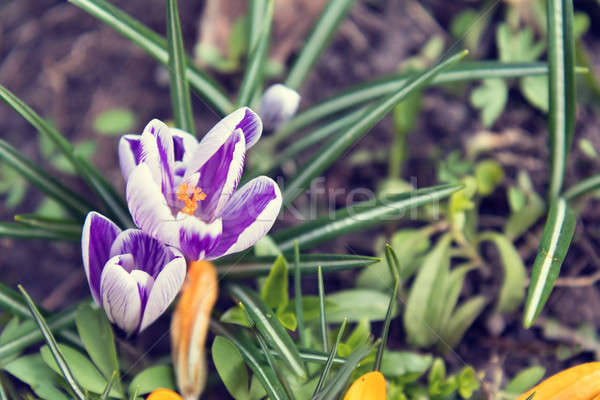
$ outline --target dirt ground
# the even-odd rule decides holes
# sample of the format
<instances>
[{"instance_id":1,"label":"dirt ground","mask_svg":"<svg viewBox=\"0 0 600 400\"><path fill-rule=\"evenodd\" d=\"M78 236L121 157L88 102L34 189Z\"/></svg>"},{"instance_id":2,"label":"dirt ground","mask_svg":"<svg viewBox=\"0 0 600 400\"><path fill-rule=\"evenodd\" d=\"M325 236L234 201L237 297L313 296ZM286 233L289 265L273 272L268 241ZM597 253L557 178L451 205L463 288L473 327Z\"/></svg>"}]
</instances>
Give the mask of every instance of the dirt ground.
<instances>
[{"instance_id":1,"label":"dirt ground","mask_svg":"<svg viewBox=\"0 0 600 400\"><path fill-rule=\"evenodd\" d=\"M0 0L0 82L53 123L71 140L96 139L97 151L92 160L117 187L124 188L116 156L117 137L98 136L91 127L95 117L104 110L119 107L131 109L137 116L137 133L152 118L171 119L167 72L143 51L78 8L64 1L44 0ZM346 87L370 78L393 72L401 61L415 54L432 35L441 34L448 49L455 42L447 31L452 16L473 1L443 1L359 0L302 89L302 107L307 107ZM0 238L0 275L3 283L13 286L20 283L48 309L60 309L89 294L81 264L79 244L22 241ZM468 362L491 373L500 368L510 375L533 363L541 363L553 371L579 361L592 360L593 353L588 352L561 362L554 356L559 341L546 339L539 328L521 329L519 314L501 321L488 321L485 314L475 323L455 352L447 356L452 366L457 368ZM404 177L417 177L420 187L436 184L434 151L440 148L443 154L463 147L469 138L484 129L475 110L469 105L468 93L457 98L440 89L426 91L423 109L414 134L409 139L409 158ZM517 144L496 153L486 154L501 162L507 173L507 183L513 181L519 168L527 168L539 193L544 193L548 178L547 123L545 116L529 106L519 94L511 92L507 109L491 130L498 135L513 129L519 136ZM600 327L600 293L594 281L579 286L556 288L543 314L543 318L556 318L572 330L565 333L563 343L578 342L574 331L584 322ZM331 168L326 176L326 187L365 187L373 189L388 169L384 161L350 168L346 162L353 152L362 149L377 151L388 147L392 136L391 122L388 117ZM600 270L600 201L595 197L583 203L574 241L561 273L565 277L589 276ZM0 136L35 160L42 162L34 129L7 106L0 104ZM146 1L112 1L118 6L160 33L165 31L164 1ZM187 49L191 52L200 28L203 1L180 1L183 34ZM576 139L585 137L600 149L600 121L595 106L580 104L577 116ZM346 236L327 245L326 251L372 254L372 235L360 233ZM566 177L566 187L599 170L600 161L587 159L574 147ZM503 190L497 190L483 205L485 228L497 229L508 208ZM163 354L168 351L167 322L164 318L139 338L138 351L162 338L150 354ZM497 293L500 269L497 264L490 277L474 277L465 285L464 296L474 292ZM198 132L209 129L219 117L195 96L193 103ZM30 187L25 202L13 211L0 206L0 220L11 220L14 214L29 212L38 205L42 196ZM520 252L531 266L543 225L539 224L518 244ZM583 39L597 68L600 63L600 27L597 23ZM492 59L497 56L491 29L482 37L479 58ZM392 325L390 346L403 347L402 322L398 318ZM344 273L327 279L333 289L351 285L354 274ZM219 81L232 92L241 80L239 75L216 74ZM576 1L575 6L598 16L598 6ZM503 17L499 3L492 15L494 21ZM64 182L73 187L81 187L77 181L67 178ZM290 44L290 53L298 46L299 42ZM503 327L500 334L495 335L497 324Z\"/></svg>"}]
</instances>

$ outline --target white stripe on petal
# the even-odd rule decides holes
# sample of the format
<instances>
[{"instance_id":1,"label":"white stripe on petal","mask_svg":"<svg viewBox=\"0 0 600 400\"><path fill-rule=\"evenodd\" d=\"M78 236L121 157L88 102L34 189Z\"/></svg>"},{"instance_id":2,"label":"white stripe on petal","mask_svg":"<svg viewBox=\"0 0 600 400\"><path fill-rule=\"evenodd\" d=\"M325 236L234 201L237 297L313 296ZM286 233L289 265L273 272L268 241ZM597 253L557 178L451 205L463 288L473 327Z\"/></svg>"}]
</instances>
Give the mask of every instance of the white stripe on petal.
<instances>
[{"instance_id":1,"label":"white stripe on petal","mask_svg":"<svg viewBox=\"0 0 600 400\"><path fill-rule=\"evenodd\" d=\"M106 265L102 273L101 286L102 303L106 313L110 321L116 324L130 335L137 331L141 318L141 301L139 293L137 281L126 271L118 264L119 256L115 256Z\"/></svg>"},{"instance_id":2,"label":"white stripe on petal","mask_svg":"<svg viewBox=\"0 0 600 400\"><path fill-rule=\"evenodd\" d=\"M130 135L132 134L122 136L118 145L118 152L120 168L125 182L127 180L132 170L138 165L141 147L140 142L140 135Z\"/></svg>"}]
</instances>

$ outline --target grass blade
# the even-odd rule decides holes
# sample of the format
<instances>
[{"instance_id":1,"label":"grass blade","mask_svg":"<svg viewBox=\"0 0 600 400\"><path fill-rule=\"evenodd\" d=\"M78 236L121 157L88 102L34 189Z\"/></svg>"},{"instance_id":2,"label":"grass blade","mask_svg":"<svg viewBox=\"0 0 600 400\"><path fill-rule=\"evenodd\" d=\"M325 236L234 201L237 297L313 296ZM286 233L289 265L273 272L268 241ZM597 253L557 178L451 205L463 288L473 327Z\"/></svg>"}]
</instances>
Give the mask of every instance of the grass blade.
<instances>
[{"instance_id":1,"label":"grass blade","mask_svg":"<svg viewBox=\"0 0 600 400\"><path fill-rule=\"evenodd\" d=\"M288 398L294 400L294 396L286 382L280 371L276 366L273 357L270 352L265 340L260 332L253 328L253 332L255 335L262 351L266 359L270 369L274 371L281 385L284 389Z\"/></svg>"},{"instance_id":2,"label":"grass blade","mask_svg":"<svg viewBox=\"0 0 600 400\"><path fill-rule=\"evenodd\" d=\"M347 324L347 319L344 319L339 329L336 339L327 359L326 363L322 371L318 382L314 392L313 397L321 390L327 378L330 369L333 364L334 358L337 352L337 349L345 331Z\"/></svg>"},{"instance_id":3,"label":"grass blade","mask_svg":"<svg viewBox=\"0 0 600 400\"><path fill-rule=\"evenodd\" d=\"M14 217L15 221L23 225L51 232L55 232L78 240L81 236L82 226L80 222L74 220L59 218L48 217L35 214L19 214Z\"/></svg>"},{"instance_id":4,"label":"grass blade","mask_svg":"<svg viewBox=\"0 0 600 400\"><path fill-rule=\"evenodd\" d=\"M401 215L407 211L429 203L435 202L450 195L460 189L462 185L443 185L379 198L373 205L373 201L366 201L337 211L333 217L326 215L305 223L276 233L273 238L282 252L290 251L293 246L293 240L297 240L301 249L310 247L352 231L363 229L378 225L383 221L390 220Z\"/></svg>"},{"instance_id":5,"label":"grass blade","mask_svg":"<svg viewBox=\"0 0 600 400\"><path fill-rule=\"evenodd\" d=\"M379 262L379 258L372 257L340 254L301 254L299 262L299 269L302 274L317 274L318 266L322 266L325 272L332 272L344 270L361 268ZM272 266L276 259L276 256L267 256L255 257L247 256L242 258L235 258L227 257L214 261L219 266L218 273L220 277L230 279L242 279L250 277L267 276L270 271Z\"/></svg>"},{"instance_id":6,"label":"grass blade","mask_svg":"<svg viewBox=\"0 0 600 400\"><path fill-rule=\"evenodd\" d=\"M300 195L313 179L321 174L334 162L339 159L343 152L385 116L398 103L414 91L420 89L432 79L435 75L465 56L469 52L463 51L442 62L435 67L413 79L398 92L388 97L371 107L362 119L338 137L324 145L310 161L300 168L300 173L290 180L283 194L283 201L287 206Z\"/></svg>"},{"instance_id":7,"label":"grass blade","mask_svg":"<svg viewBox=\"0 0 600 400\"><path fill-rule=\"evenodd\" d=\"M8 222L0 222L0 237L8 237L22 239L47 240L68 241L73 241L75 242L80 241L80 233L77 235L68 234L43 228L30 226L25 226L20 224Z\"/></svg>"},{"instance_id":8,"label":"grass blade","mask_svg":"<svg viewBox=\"0 0 600 400\"><path fill-rule=\"evenodd\" d=\"M244 77L241 85L237 103L238 107L250 105L250 103L257 87L261 85L264 66L267 55L273 15L274 4L274 0L267 0L265 13L261 22L261 27L257 41L251 49Z\"/></svg>"},{"instance_id":9,"label":"grass blade","mask_svg":"<svg viewBox=\"0 0 600 400\"><path fill-rule=\"evenodd\" d=\"M389 330L392 317L392 311L394 307L397 297L400 279L398 274L396 274L394 286L392 294L384 322L380 343L377 351L373 371L380 371L380 369L384 351L389 333Z\"/></svg>"},{"instance_id":10,"label":"grass blade","mask_svg":"<svg viewBox=\"0 0 600 400\"><path fill-rule=\"evenodd\" d=\"M575 71L575 46L573 34L573 11L572 0L547 0L548 34L549 94L549 119L551 166L551 176L549 194L550 201L560 195L563 182L567 156L570 149L575 122L576 94Z\"/></svg>"},{"instance_id":11,"label":"grass blade","mask_svg":"<svg viewBox=\"0 0 600 400\"><path fill-rule=\"evenodd\" d=\"M274 371L260 363L259 358L259 354L254 345L241 335L230 331L223 325L211 318L210 324L211 330L217 335L222 335L235 345L250 368L260 381L267 393L270 399L277 400L287 400L288 398L284 388L281 385Z\"/></svg>"},{"instance_id":12,"label":"grass blade","mask_svg":"<svg viewBox=\"0 0 600 400\"><path fill-rule=\"evenodd\" d=\"M73 376L71 371L59 349L50 328L43 317L38 310L33 301L21 285L19 288L24 298L33 318L38 326L40 331L44 338L65 380L77 398L81 400L86 400L86 396Z\"/></svg>"},{"instance_id":13,"label":"grass blade","mask_svg":"<svg viewBox=\"0 0 600 400\"><path fill-rule=\"evenodd\" d=\"M52 177L34 163L24 156L8 143L0 139L0 159L7 163L32 184L49 196L77 214L84 216L89 210L95 207Z\"/></svg>"},{"instance_id":14,"label":"grass blade","mask_svg":"<svg viewBox=\"0 0 600 400\"><path fill-rule=\"evenodd\" d=\"M241 302L249 316L255 324L259 332L266 337L273 346L279 352L286 363L295 374L304 379L308 376L303 362L297 349L294 343L274 313L268 310L267 307L258 296L251 291L238 285L229 285L226 290Z\"/></svg>"},{"instance_id":15,"label":"grass blade","mask_svg":"<svg viewBox=\"0 0 600 400\"><path fill-rule=\"evenodd\" d=\"M294 289L295 305L295 309L297 324L297 331L300 339L300 343L304 346L306 346L306 339L303 310L302 302L303 294L302 296L301 279L300 256L299 246L297 242L295 242L294 247Z\"/></svg>"},{"instance_id":16,"label":"grass blade","mask_svg":"<svg viewBox=\"0 0 600 400\"><path fill-rule=\"evenodd\" d=\"M587 178L572 186L566 191L564 192L563 197L569 202L577 199L593 191L600 189L600 174Z\"/></svg>"},{"instance_id":17,"label":"grass blade","mask_svg":"<svg viewBox=\"0 0 600 400\"><path fill-rule=\"evenodd\" d=\"M560 271L561 266L567 252L573 236L576 222L576 217L564 198L558 198L551 206L532 271L531 280L528 291L524 315L524 326L527 328L531 326L541 311L549 296Z\"/></svg>"},{"instance_id":18,"label":"grass blade","mask_svg":"<svg viewBox=\"0 0 600 400\"><path fill-rule=\"evenodd\" d=\"M323 350L326 353L328 350L328 340L327 323L325 307L325 295L323 275L321 266L318 266L318 289L319 299L320 321L321 334ZM344 323L348 320L345 318Z\"/></svg>"},{"instance_id":19,"label":"grass blade","mask_svg":"<svg viewBox=\"0 0 600 400\"><path fill-rule=\"evenodd\" d=\"M325 353L317 351L310 349L306 349L298 348L302 359L306 362L310 362L324 364L326 363L330 353ZM341 357L335 356L333 360L333 364L338 365L343 365L347 360ZM280 357L275 350L271 350L271 354L272 354L276 357Z\"/></svg>"},{"instance_id":20,"label":"grass blade","mask_svg":"<svg viewBox=\"0 0 600 400\"><path fill-rule=\"evenodd\" d=\"M170 86L171 100L175 123L177 127L189 133L194 134L194 125L189 86L185 73L186 69L186 58L182 36L180 24L177 0L167 0L167 34L168 56L168 63L170 75Z\"/></svg>"},{"instance_id":21,"label":"grass blade","mask_svg":"<svg viewBox=\"0 0 600 400\"><path fill-rule=\"evenodd\" d=\"M331 0L319 18L298 57L291 68L285 83L285 85L293 89L298 90L321 53L329 43L335 31L347 13L354 0Z\"/></svg>"},{"instance_id":22,"label":"grass blade","mask_svg":"<svg viewBox=\"0 0 600 400\"><path fill-rule=\"evenodd\" d=\"M345 90L334 95L330 98L307 109L282 126L274 135L274 141L278 143L300 129L334 114L351 108L364 103L396 92L405 86L414 73L402 73L378 78ZM431 85L464 81L469 81L493 78L515 78L548 74L548 67L546 63L507 63L483 61L479 62L466 62L455 65L442 72L432 80ZM578 68L578 72L584 72L585 68Z\"/></svg>"},{"instance_id":23,"label":"grass blade","mask_svg":"<svg viewBox=\"0 0 600 400\"><path fill-rule=\"evenodd\" d=\"M147 52L162 65L168 65L168 52L165 38L111 4L103 0L68 0L73 4L82 9L111 27ZM186 58L186 75L189 83L208 105L209 105L221 115L225 115L233 110L233 106L221 88L210 78L192 64L190 58Z\"/></svg>"},{"instance_id":24,"label":"grass blade","mask_svg":"<svg viewBox=\"0 0 600 400\"><path fill-rule=\"evenodd\" d=\"M106 400L109 398L109 394L114 384L117 380L117 371L114 371L114 372L110 379L107 383L105 390L103 392L100 397L100 400Z\"/></svg>"}]
</instances>

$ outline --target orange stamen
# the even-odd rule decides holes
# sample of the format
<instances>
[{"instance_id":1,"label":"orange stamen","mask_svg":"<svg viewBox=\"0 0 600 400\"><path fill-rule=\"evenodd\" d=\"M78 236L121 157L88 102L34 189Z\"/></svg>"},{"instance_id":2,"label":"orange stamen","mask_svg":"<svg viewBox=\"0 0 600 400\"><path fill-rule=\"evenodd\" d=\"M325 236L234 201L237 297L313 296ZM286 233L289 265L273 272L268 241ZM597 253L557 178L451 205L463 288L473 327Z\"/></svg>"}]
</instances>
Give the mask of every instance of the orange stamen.
<instances>
[{"instance_id":1,"label":"orange stamen","mask_svg":"<svg viewBox=\"0 0 600 400\"><path fill-rule=\"evenodd\" d=\"M176 193L177 195L177 199L183 201L185 205L180 211L181 212L192 216L198 207L197 202L203 200L208 196L204 193L203 193L201 188L195 187L191 195L189 193L190 187L188 183L182 183L178 188Z\"/></svg>"}]
</instances>

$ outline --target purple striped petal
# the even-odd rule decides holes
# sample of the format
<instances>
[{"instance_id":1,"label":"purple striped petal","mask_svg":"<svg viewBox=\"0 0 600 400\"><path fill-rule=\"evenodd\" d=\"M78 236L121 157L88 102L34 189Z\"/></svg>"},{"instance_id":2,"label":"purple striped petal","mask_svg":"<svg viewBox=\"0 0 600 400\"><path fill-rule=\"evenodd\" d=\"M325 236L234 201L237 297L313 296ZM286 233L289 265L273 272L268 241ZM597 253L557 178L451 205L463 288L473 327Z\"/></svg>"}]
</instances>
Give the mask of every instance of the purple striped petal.
<instances>
[{"instance_id":1,"label":"purple striped petal","mask_svg":"<svg viewBox=\"0 0 600 400\"><path fill-rule=\"evenodd\" d=\"M202 139L188 165L186 175L197 171L214 153L218 151L232 134L238 129L242 131L245 137L246 149L252 147L258 140L262 132L262 123L257 114L248 108L244 107L237 110L227 116L217 123Z\"/></svg>"},{"instance_id":2,"label":"purple striped petal","mask_svg":"<svg viewBox=\"0 0 600 400\"><path fill-rule=\"evenodd\" d=\"M209 222L220 216L223 209L233 194L242 175L245 156L245 139L242 131L238 129L228 139L211 158L206 161L198 171L200 175L197 184L206 194L206 198L198 203L198 209L197 214L204 220Z\"/></svg>"},{"instance_id":3,"label":"purple striped petal","mask_svg":"<svg viewBox=\"0 0 600 400\"><path fill-rule=\"evenodd\" d=\"M222 216L223 232L217 246L206 255L206 259L213 259L228 254L244 250L253 245L269 231L274 223L280 210L282 202L281 193L277 184L270 178L262 176L250 181L235 193L224 210Z\"/></svg>"},{"instance_id":4,"label":"purple striped petal","mask_svg":"<svg viewBox=\"0 0 600 400\"><path fill-rule=\"evenodd\" d=\"M164 196L169 200L174 200L175 192L174 188L175 166L173 137L170 132L170 128L160 121L155 119L148 124L141 136L140 143L141 147L140 162L148 165L156 182L160 184L161 190Z\"/></svg>"},{"instance_id":5,"label":"purple striped petal","mask_svg":"<svg viewBox=\"0 0 600 400\"><path fill-rule=\"evenodd\" d=\"M119 141L118 150L119 162L122 174L125 180L127 180L132 170L139 164L141 156L141 152L140 135L123 135Z\"/></svg>"},{"instance_id":6,"label":"purple striped petal","mask_svg":"<svg viewBox=\"0 0 600 400\"><path fill-rule=\"evenodd\" d=\"M186 275L186 261L182 258L176 258L166 265L155 280L146 302L144 309L140 327L139 328L140 332L156 320L168 307L174 299L180 290Z\"/></svg>"},{"instance_id":7,"label":"purple striped petal","mask_svg":"<svg viewBox=\"0 0 600 400\"><path fill-rule=\"evenodd\" d=\"M100 285L102 270L107 261L110 259L110 249L114 239L118 236L121 231L117 225L102 215L96 212L89 212L83 226L81 243L83 263L85 271L93 298L98 304L102 303L100 292Z\"/></svg>"},{"instance_id":8,"label":"purple striped petal","mask_svg":"<svg viewBox=\"0 0 600 400\"><path fill-rule=\"evenodd\" d=\"M102 298L102 304L107 316L111 322L116 324L130 335L138 330L141 319L142 305L137 280L119 264L119 255L110 259L102 271L100 291Z\"/></svg>"},{"instance_id":9,"label":"purple striped petal","mask_svg":"<svg viewBox=\"0 0 600 400\"><path fill-rule=\"evenodd\" d=\"M136 269L141 270L148 274L155 279L158 275L163 267L175 258L172 252L164 245L160 242L144 232L136 229L128 229L119 234L112 245L110 252L111 257L123 254L131 254Z\"/></svg>"},{"instance_id":10,"label":"purple striped petal","mask_svg":"<svg viewBox=\"0 0 600 400\"><path fill-rule=\"evenodd\" d=\"M165 229L175 220L163 194L160 187L154 179L148 165L142 163L133 170L127 183L126 194L128 207L135 223L139 228L155 238L164 241Z\"/></svg>"},{"instance_id":11,"label":"purple striped petal","mask_svg":"<svg viewBox=\"0 0 600 400\"><path fill-rule=\"evenodd\" d=\"M174 152L174 161L179 162L187 163L192 157L196 149L198 142L194 136L182 130L174 128L169 128L173 138Z\"/></svg>"},{"instance_id":12,"label":"purple striped petal","mask_svg":"<svg viewBox=\"0 0 600 400\"><path fill-rule=\"evenodd\" d=\"M219 241L222 231L221 219L217 219L210 223L206 223L195 217L180 213L178 217L177 226L176 237L170 240L177 243L174 245L179 248L188 259L193 261L205 258L205 254L211 251Z\"/></svg>"}]
</instances>

